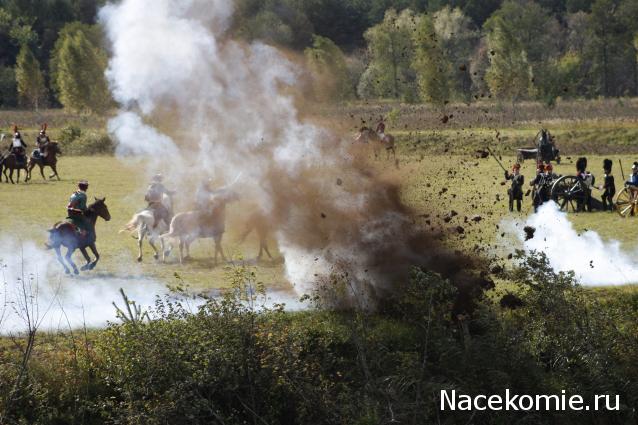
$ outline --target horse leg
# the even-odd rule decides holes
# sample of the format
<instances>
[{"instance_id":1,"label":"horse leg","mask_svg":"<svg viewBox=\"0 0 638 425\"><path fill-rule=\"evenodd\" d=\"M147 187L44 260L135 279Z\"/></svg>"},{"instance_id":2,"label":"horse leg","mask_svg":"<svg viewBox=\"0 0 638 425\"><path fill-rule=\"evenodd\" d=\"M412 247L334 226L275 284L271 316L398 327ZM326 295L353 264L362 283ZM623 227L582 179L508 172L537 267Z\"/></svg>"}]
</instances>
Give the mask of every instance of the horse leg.
<instances>
[{"instance_id":1,"label":"horse leg","mask_svg":"<svg viewBox=\"0 0 638 425\"><path fill-rule=\"evenodd\" d=\"M182 264L183 264L184 257L183 255L184 245L184 241L182 237L180 237L179 242L179 263Z\"/></svg>"},{"instance_id":2,"label":"horse leg","mask_svg":"<svg viewBox=\"0 0 638 425\"><path fill-rule=\"evenodd\" d=\"M9 178L11 182L11 184L15 184L14 179L13 181L13 176L14 170L15 169L11 168L9 174Z\"/></svg>"},{"instance_id":3,"label":"horse leg","mask_svg":"<svg viewBox=\"0 0 638 425\"><path fill-rule=\"evenodd\" d=\"M90 263L90 257L87 252L85 247L81 248L80 249L80 250L82 254L86 261L86 265L82 266L80 270L85 271L89 269Z\"/></svg>"},{"instance_id":4,"label":"horse leg","mask_svg":"<svg viewBox=\"0 0 638 425\"><path fill-rule=\"evenodd\" d=\"M89 247L93 253L95 257L95 259L89 266L89 270L93 270L98 262L100 257L100 256L96 248L96 247L95 243L92 243Z\"/></svg>"},{"instance_id":5,"label":"horse leg","mask_svg":"<svg viewBox=\"0 0 638 425\"><path fill-rule=\"evenodd\" d=\"M63 267L64 269L66 274L70 274L70 270L69 269L65 263L62 257L60 247L59 245L58 245L54 247L54 249L56 253L56 257L58 261Z\"/></svg>"},{"instance_id":6,"label":"horse leg","mask_svg":"<svg viewBox=\"0 0 638 425\"><path fill-rule=\"evenodd\" d=\"M226 262L227 260L224 254L221 242L223 235L224 234L214 237L215 251L214 261L216 265L217 263L217 257L218 253L221 254L221 258L223 262Z\"/></svg>"},{"instance_id":7,"label":"horse leg","mask_svg":"<svg viewBox=\"0 0 638 425\"><path fill-rule=\"evenodd\" d=\"M52 173L49 177L51 180L51 178L56 177L59 182L60 180L60 178L57 171L57 165L55 164L50 165L50 167L53 171L53 175Z\"/></svg>"},{"instance_id":8,"label":"horse leg","mask_svg":"<svg viewBox=\"0 0 638 425\"><path fill-rule=\"evenodd\" d=\"M159 258L159 254L157 249L154 243L154 237L153 237L150 235L149 234L148 240L149 244L152 248L154 252L153 258L156 260Z\"/></svg>"},{"instance_id":9,"label":"horse leg","mask_svg":"<svg viewBox=\"0 0 638 425\"><path fill-rule=\"evenodd\" d=\"M75 250L70 247L68 249L67 247L67 252L65 256L66 262L70 265L72 266L74 274L79 274L79 271L72 259L72 255L74 251Z\"/></svg>"},{"instance_id":10,"label":"horse leg","mask_svg":"<svg viewBox=\"0 0 638 425\"><path fill-rule=\"evenodd\" d=\"M43 172L44 167L45 166L38 163L39 168L41 175L44 181L45 179L46 181L46 178Z\"/></svg>"},{"instance_id":11,"label":"horse leg","mask_svg":"<svg viewBox=\"0 0 638 425\"><path fill-rule=\"evenodd\" d=\"M143 240L147 232L147 229L145 225L142 225L139 230L138 233L138 253L137 262L141 262L143 258L142 251L142 246Z\"/></svg>"},{"instance_id":12,"label":"horse leg","mask_svg":"<svg viewBox=\"0 0 638 425\"><path fill-rule=\"evenodd\" d=\"M267 244L267 240L265 238L260 241L260 245L263 245L263 248L266 253L271 260L274 259L269 251Z\"/></svg>"}]
</instances>

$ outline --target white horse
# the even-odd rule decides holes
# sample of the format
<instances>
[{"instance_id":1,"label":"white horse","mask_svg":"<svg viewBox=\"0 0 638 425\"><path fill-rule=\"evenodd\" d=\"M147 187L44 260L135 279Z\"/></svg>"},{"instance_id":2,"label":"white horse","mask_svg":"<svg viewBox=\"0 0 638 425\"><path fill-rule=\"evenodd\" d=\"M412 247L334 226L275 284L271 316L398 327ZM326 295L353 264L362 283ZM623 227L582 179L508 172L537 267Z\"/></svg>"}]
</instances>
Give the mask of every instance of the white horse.
<instances>
[{"instance_id":1,"label":"white horse","mask_svg":"<svg viewBox=\"0 0 638 425\"><path fill-rule=\"evenodd\" d=\"M137 231L138 246L139 250L137 261L141 262L143 257L142 250L143 239L147 237L149 244L154 252L153 258L158 260L159 254L154 242L159 240L163 258L170 254L171 246L166 251L164 241L160 236L167 231L169 226L163 219L156 220L155 214L149 207L140 212L136 213L120 233ZM172 211L172 209L170 197L164 194L162 198L162 204L168 211Z\"/></svg>"},{"instance_id":2,"label":"white horse","mask_svg":"<svg viewBox=\"0 0 638 425\"><path fill-rule=\"evenodd\" d=\"M217 258L220 253L222 261L226 261L221 243L223 235L225 231L225 210L228 203L238 200L238 195L234 192L227 189L222 189L215 192L210 198L209 207L207 210L189 211L176 214L171 221L169 231L160 236L160 240L169 239L175 239L179 241L179 260L181 265L185 259L190 258L190 244L195 240L201 238L213 238L214 242L214 261L217 265ZM187 253L184 257L184 249Z\"/></svg>"},{"instance_id":3,"label":"white horse","mask_svg":"<svg viewBox=\"0 0 638 425\"><path fill-rule=\"evenodd\" d=\"M393 158L396 159L395 141L394 136L386 133L382 133L380 134L368 127L362 127L355 137L355 141L371 145L376 159L378 159L382 148L386 149L387 159L390 157L390 152L392 152Z\"/></svg>"}]
</instances>

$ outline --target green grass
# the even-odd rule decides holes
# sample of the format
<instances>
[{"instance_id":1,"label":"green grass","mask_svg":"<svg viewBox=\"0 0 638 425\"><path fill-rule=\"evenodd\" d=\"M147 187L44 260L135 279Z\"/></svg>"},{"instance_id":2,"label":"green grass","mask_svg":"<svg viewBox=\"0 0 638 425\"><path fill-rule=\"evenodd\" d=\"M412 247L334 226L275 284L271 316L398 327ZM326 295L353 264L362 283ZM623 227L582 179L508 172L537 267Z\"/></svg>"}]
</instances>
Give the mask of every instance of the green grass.
<instances>
[{"instance_id":1,"label":"green grass","mask_svg":"<svg viewBox=\"0 0 638 425\"><path fill-rule=\"evenodd\" d=\"M66 216L66 207L70 195L76 188L76 182L84 177L90 181L89 196L105 197L112 217L110 222L99 220L96 228L98 240L97 246L102 258L94 273L118 276L149 276L170 284L178 283L175 273L194 290L224 287L226 268L220 261L216 267L212 261L213 245L211 238L193 242L191 253L193 261L182 266L176 263L176 258L173 254L166 265L153 261L151 248L144 242L144 263L137 263L137 242L128 234L118 233L135 213L144 207L145 177L136 163L120 160L114 157L100 157L61 157L58 168L62 181L42 181L40 174L34 174L31 182L12 185L4 182L0 184L0 203L3 207L4 214L0 215L0 225L3 237L31 240L44 244L47 238L46 230ZM228 207L228 231L224 237L224 249L235 258L254 259L259 248L253 232L241 246L236 242L238 235L244 229L241 219L234 214L241 209L240 205L234 204ZM283 277L283 266L279 256L273 248L274 262L262 261L258 270L258 277L271 288L290 288ZM84 264L78 251L74 258L78 264Z\"/></svg>"}]
</instances>

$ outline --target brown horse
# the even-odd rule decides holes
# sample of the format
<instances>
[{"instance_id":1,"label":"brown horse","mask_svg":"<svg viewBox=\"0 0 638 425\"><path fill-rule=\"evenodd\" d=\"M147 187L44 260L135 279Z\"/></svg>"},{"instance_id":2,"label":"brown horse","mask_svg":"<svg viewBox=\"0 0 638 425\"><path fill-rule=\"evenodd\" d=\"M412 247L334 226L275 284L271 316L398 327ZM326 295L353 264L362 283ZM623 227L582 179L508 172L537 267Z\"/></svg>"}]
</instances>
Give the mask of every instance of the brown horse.
<instances>
[{"instance_id":1,"label":"brown horse","mask_svg":"<svg viewBox=\"0 0 638 425\"><path fill-rule=\"evenodd\" d=\"M54 249L58 260L64 268L66 274L70 274L70 271L63 259L61 253L61 247L64 246L68 249L65 258L67 263L72 267L75 274L80 274L76 266L71 257L76 249L80 249L86 261L85 265L81 267L81 271L91 270L95 267L100 257L95 245L96 239L95 227L98 216L102 218L106 221L109 221L111 217L104 198L101 199L95 198L95 202L87 207L84 215L90 226L90 231L85 235L81 235L76 231L75 226L67 222L58 222L49 230L49 239L46 245L48 249ZM95 256L95 260L93 262L85 249L89 247Z\"/></svg>"},{"instance_id":2,"label":"brown horse","mask_svg":"<svg viewBox=\"0 0 638 425\"><path fill-rule=\"evenodd\" d=\"M369 127L362 127L356 136L355 141L371 145L376 159L378 158L383 147L386 151L388 160L390 156L390 151L392 154L394 159L396 159L395 140L393 136L389 134L385 134L381 135Z\"/></svg>"},{"instance_id":3,"label":"brown horse","mask_svg":"<svg viewBox=\"0 0 638 425\"><path fill-rule=\"evenodd\" d=\"M24 161L19 161L17 157L14 153L9 153L0 160L0 171L3 171L6 183L7 182L11 181L12 184L19 183L20 175L20 170L25 169L25 182L29 181L28 180L29 174L26 158ZM13 177L14 170L17 170L17 179L15 183ZM7 171L9 171L9 176L7 176ZM1 174L0 176L0 182L1 180Z\"/></svg>"},{"instance_id":4,"label":"brown horse","mask_svg":"<svg viewBox=\"0 0 638 425\"><path fill-rule=\"evenodd\" d=\"M51 141L46 145L45 152L39 157L31 156L28 162L27 167L28 172L27 181L31 179L31 173L35 166L39 166L41 175L44 180L46 180L43 172L44 166L49 166L53 172L49 177L51 179L56 176L59 182L60 178L57 172L57 155L61 155L62 153L57 142Z\"/></svg>"}]
</instances>

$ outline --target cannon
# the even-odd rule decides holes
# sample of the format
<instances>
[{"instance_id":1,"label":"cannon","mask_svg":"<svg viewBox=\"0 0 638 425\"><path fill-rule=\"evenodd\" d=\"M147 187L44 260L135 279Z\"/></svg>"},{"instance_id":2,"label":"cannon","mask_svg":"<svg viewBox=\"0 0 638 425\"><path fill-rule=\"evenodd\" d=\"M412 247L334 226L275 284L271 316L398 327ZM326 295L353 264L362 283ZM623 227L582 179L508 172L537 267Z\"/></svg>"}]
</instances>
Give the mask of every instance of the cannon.
<instances>
[{"instance_id":1,"label":"cannon","mask_svg":"<svg viewBox=\"0 0 638 425\"><path fill-rule=\"evenodd\" d=\"M638 188L631 186L626 186L617 193L614 199L615 208L619 215L623 217L634 216L638 214Z\"/></svg>"}]
</instances>

